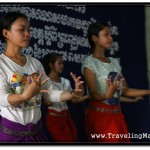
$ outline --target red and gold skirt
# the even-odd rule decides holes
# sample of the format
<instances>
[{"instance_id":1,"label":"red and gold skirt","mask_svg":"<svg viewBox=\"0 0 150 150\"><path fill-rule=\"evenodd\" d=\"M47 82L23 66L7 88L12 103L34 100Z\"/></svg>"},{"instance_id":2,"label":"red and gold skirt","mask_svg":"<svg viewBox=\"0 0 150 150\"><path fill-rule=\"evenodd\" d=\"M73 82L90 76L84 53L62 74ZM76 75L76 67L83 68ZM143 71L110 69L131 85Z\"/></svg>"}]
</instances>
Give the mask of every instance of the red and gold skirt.
<instances>
[{"instance_id":1,"label":"red and gold skirt","mask_svg":"<svg viewBox=\"0 0 150 150\"><path fill-rule=\"evenodd\" d=\"M126 122L123 114L122 114L120 105L113 106L109 105L96 101L92 100L94 101L91 101L89 106L86 111L85 118L85 127L87 136L89 141L92 142L110 142L117 143L122 142L122 143L126 142L130 142L130 140L128 137L128 130Z\"/></svg>"},{"instance_id":2,"label":"red and gold skirt","mask_svg":"<svg viewBox=\"0 0 150 150\"><path fill-rule=\"evenodd\" d=\"M49 109L48 110L45 121L46 121L46 127L50 135L54 141L59 142L76 142L77 140L77 130L71 118L70 112L68 110L64 110L60 112L54 111L56 110Z\"/></svg>"}]
</instances>

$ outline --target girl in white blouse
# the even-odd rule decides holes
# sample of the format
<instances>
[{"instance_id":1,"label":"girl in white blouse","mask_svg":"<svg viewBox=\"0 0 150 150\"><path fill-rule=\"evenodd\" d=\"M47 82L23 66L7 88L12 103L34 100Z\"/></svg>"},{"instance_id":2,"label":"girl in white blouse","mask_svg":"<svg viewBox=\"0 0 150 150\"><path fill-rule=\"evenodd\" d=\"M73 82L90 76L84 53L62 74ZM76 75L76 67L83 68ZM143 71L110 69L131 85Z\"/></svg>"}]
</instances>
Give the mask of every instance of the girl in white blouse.
<instances>
[{"instance_id":1,"label":"girl in white blouse","mask_svg":"<svg viewBox=\"0 0 150 150\"><path fill-rule=\"evenodd\" d=\"M27 16L19 12L9 12L0 18L0 40L6 43L6 48L0 56L0 107L1 111L0 130L0 142L45 142L48 140L44 135L41 126L41 98L44 97L51 102L61 102L66 101L78 96L77 94L81 95L80 94L80 89L83 83L79 78L72 74L73 79L75 80L76 90L70 92L61 90L54 90L51 86L51 82L46 75L44 71L43 67L40 62L36 59L32 57L21 54L21 49L26 47L29 45L30 37L30 24L28 20Z\"/></svg>"},{"instance_id":2,"label":"girl in white blouse","mask_svg":"<svg viewBox=\"0 0 150 150\"><path fill-rule=\"evenodd\" d=\"M91 99L89 106L86 112L86 117L85 121L86 131L89 141L100 142L130 142L130 139L126 136L128 132L127 126L123 114L122 114L120 105L121 95L127 97L135 97L142 96L150 94L150 90L141 90L128 88L127 84L121 72L121 68L119 64L118 60L110 57L105 57L105 50L111 46L112 42L112 38L109 27L107 24L94 23L89 26L88 31L88 38L91 48L91 55L86 58L82 65L82 72L84 76ZM124 135L119 138L117 136L118 134ZM122 100L126 100L123 97ZM130 99L127 100L130 101Z\"/></svg>"},{"instance_id":3,"label":"girl in white blouse","mask_svg":"<svg viewBox=\"0 0 150 150\"><path fill-rule=\"evenodd\" d=\"M47 102L45 103L49 105L48 107L47 113L45 119L45 121L46 127L50 135L55 142L77 142L77 130L74 124L69 111L68 112L68 107L66 102L59 102L55 103L51 102L52 103L48 104L50 102ZM48 77L50 78L53 88L56 90L70 91L72 90L70 82L68 79L61 77L60 76L64 68L64 66L63 59L61 55L57 53L50 53L46 55L45 55L42 62L43 64L43 66ZM88 98L88 96L84 96L80 97L75 98L77 99L72 99L73 103L74 101L75 103L80 102Z\"/></svg>"}]
</instances>

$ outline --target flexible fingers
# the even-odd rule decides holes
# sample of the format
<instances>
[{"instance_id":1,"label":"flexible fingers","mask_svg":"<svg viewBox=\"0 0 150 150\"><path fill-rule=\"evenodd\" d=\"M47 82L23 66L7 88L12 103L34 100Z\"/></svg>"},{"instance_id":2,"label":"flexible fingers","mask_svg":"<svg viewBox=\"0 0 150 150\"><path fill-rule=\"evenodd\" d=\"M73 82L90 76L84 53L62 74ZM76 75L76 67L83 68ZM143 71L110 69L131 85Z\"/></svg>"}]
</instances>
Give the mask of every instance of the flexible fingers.
<instances>
[{"instance_id":1,"label":"flexible fingers","mask_svg":"<svg viewBox=\"0 0 150 150\"><path fill-rule=\"evenodd\" d=\"M31 77L29 76L28 76L26 81L25 84L28 85L29 85L31 81Z\"/></svg>"},{"instance_id":2,"label":"flexible fingers","mask_svg":"<svg viewBox=\"0 0 150 150\"><path fill-rule=\"evenodd\" d=\"M113 84L114 82L114 84L118 82L118 80L119 74L117 74L115 78Z\"/></svg>"},{"instance_id":3,"label":"flexible fingers","mask_svg":"<svg viewBox=\"0 0 150 150\"><path fill-rule=\"evenodd\" d=\"M40 90L40 93L49 93L49 91L47 90Z\"/></svg>"},{"instance_id":4,"label":"flexible fingers","mask_svg":"<svg viewBox=\"0 0 150 150\"><path fill-rule=\"evenodd\" d=\"M25 88L29 85L31 81L31 77L29 76L28 76L24 85L25 85Z\"/></svg>"},{"instance_id":5,"label":"flexible fingers","mask_svg":"<svg viewBox=\"0 0 150 150\"><path fill-rule=\"evenodd\" d=\"M78 84L80 85L84 83L84 81L80 81Z\"/></svg>"},{"instance_id":6,"label":"flexible fingers","mask_svg":"<svg viewBox=\"0 0 150 150\"><path fill-rule=\"evenodd\" d=\"M78 76L76 79L80 80L81 78L81 76Z\"/></svg>"},{"instance_id":7,"label":"flexible fingers","mask_svg":"<svg viewBox=\"0 0 150 150\"><path fill-rule=\"evenodd\" d=\"M40 81L43 74L43 71L42 74L41 72L37 78L38 81Z\"/></svg>"},{"instance_id":8,"label":"flexible fingers","mask_svg":"<svg viewBox=\"0 0 150 150\"><path fill-rule=\"evenodd\" d=\"M37 85L35 86L40 86L42 84L38 81L33 79L32 75L31 77L30 80L31 78L31 83L35 83Z\"/></svg>"},{"instance_id":9,"label":"flexible fingers","mask_svg":"<svg viewBox=\"0 0 150 150\"><path fill-rule=\"evenodd\" d=\"M111 85L113 84L111 78L113 77L110 76L108 81L110 86Z\"/></svg>"},{"instance_id":10,"label":"flexible fingers","mask_svg":"<svg viewBox=\"0 0 150 150\"><path fill-rule=\"evenodd\" d=\"M81 85L85 82L84 81L80 81L77 85L76 83L76 86L75 86L77 90L80 86Z\"/></svg>"},{"instance_id":11,"label":"flexible fingers","mask_svg":"<svg viewBox=\"0 0 150 150\"><path fill-rule=\"evenodd\" d=\"M35 81L31 75L30 77L30 81L31 83Z\"/></svg>"},{"instance_id":12,"label":"flexible fingers","mask_svg":"<svg viewBox=\"0 0 150 150\"><path fill-rule=\"evenodd\" d=\"M76 74L73 74L71 71L70 74L75 81L76 78Z\"/></svg>"},{"instance_id":13,"label":"flexible fingers","mask_svg":"<svg viewBox=\"0 0 150 150\"><path fill-rule=\"evenodd\" d=\"M126 78L122 78L121 81L124 81L125 79Z\"/></svg>"},{"instance_id":14,"label":"flexible fingers","mask_svg":"<svg viewBox=\"0 0 150 150\"><path fill-rule=\"evenodd\" d=\"M110 87L109 86L109 79L106 79L106 88Z\"/></svg>"},{"instance_id":15,"label":"flexible fingers","mask_svg":"<svg viewBox=\"0 0 150 150\"><path fill-rule=\"evenodd\" d=\"M47 79L41 82L41 86L47 82L47 81L51 79L48 78Z\"/></svg>"}]
</instances>

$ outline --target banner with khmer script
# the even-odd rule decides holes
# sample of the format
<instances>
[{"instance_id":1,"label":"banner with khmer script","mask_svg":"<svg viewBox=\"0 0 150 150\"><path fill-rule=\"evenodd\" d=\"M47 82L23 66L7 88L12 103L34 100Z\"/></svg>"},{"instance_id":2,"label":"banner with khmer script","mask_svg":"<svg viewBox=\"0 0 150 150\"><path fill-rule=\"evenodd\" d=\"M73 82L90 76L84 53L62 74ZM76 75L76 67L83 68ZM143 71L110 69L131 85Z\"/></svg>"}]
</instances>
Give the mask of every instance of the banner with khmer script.
<instances>
[{"instance_id":1,"label":"banner with khmer script","mask_svg":"<svg viewBox=\"0 0 150 150\"><path fill-rule=\"evenodd\" d=\"M24 54L28 54L38 59L42 59L44 55L50 52L54 51L62 54L65 62L71 62L81 64L90 51L90 48L88 42L87 35L87 31L89 24L98 21L102 21L105 19L100 19L98 15L103 16L103 14L94 14L94 16L92 12L95 8L98 12L100 8L104 11L108 10L108 13L110 8L105 8L96 6L94 7L87 5L49 5L44 4L40 5L36 5L32 4L33 5L6 5L0 6L0 13L4 13L10 11L20 11L28 16L31 26L30 30L31 36L31 41L29 47L23 50ZM105 20L111 25L112 34L118 36L119 33L117 25L112 23L113 18L109 17L106 18L109 20ZM111 49L110 54L115 56L115 53L119 48L118 42L114 40ZM4 50L4 46L0 46L0 54ZM111 13L117 13L112 11ZM0 45L2 45L1 40ZM109 16L109 12L108 15Z\"/></svg>"}]
</instances>

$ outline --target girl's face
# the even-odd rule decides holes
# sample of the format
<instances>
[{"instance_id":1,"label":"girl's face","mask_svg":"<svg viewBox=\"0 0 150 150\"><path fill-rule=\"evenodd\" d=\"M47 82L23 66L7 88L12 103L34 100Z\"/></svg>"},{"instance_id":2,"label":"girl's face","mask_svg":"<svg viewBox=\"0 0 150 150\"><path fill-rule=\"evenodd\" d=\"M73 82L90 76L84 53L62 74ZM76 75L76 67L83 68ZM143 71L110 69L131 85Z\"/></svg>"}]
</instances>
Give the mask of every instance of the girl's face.
<instances>
[{"instance_id":1,"label":"girl's face","mask_svg":"<svg viewBox=\"0 0 150 150\"><path fill-rule=\"evenodd\" d=\"M21 18L19 18L14 22L12 23L11 28L10 30L5 30L5 35L3 36L5 36L7 40L7 44L11 44L11 45L16 47L23 48L27 47L29 45L30 37L30 28L29 21L27 19L23 18L19 17Z\"/></svg>"},{"instance_id":2,"label":"girl's face","mask_svg":"<svg viewBox=\"0 0 150 150\"><path fill-rule=\"evenodd\" d=\"M63 58L62 57L58 57L53 66L53 70L58 73L62 73L62 72L64 68Z\"/></svg>"},{"instance_id":3,"label":"girl's face","mask_svg":"<svg viewBox=\"0 0 150 150\"><path fill-rule=\"evenodd\" d=\"M111 46L112 42L112 37L110 33L110 31L108 27L105 27L104 29L100 31L98 37L97 37L95 42L96 46L101 47L105 49L109 48Z\"/></svg>"}]
</instances>

